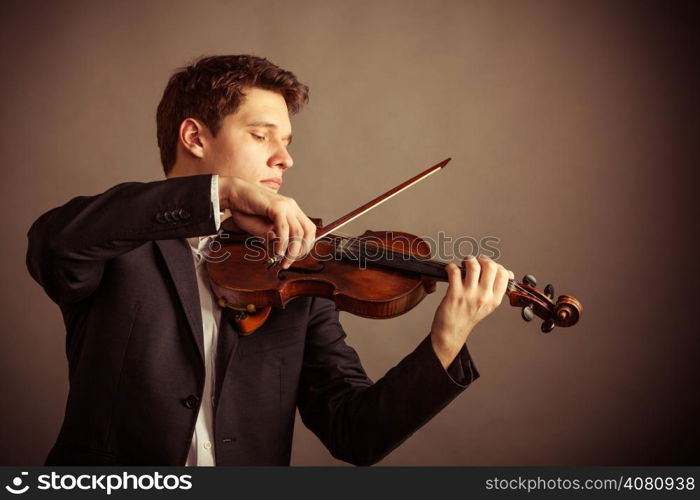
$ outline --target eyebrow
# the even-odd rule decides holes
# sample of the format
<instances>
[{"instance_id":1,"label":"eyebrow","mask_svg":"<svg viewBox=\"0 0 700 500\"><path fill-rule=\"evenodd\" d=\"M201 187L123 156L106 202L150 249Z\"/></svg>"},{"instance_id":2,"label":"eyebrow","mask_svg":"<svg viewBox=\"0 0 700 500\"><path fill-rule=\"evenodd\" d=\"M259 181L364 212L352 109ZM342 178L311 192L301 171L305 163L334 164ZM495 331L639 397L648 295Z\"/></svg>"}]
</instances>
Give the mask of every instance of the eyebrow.
<instances>
[{"instance_id":1,"label":"eyebrow","mask_svg":"<svg viewBox=\"0 0 700 500\"><path fill-rule=\"evenodd\" d=\"M252 126L256 127L260 127L276 129L278 128L276 124L267 122L258 121L254 121L254 122L249 123L246 125L250 127ZM287 145L290 145L292 142L292 134L290 134L285 138L282 139L287 141Z\"/></svg>"}]
</instances>

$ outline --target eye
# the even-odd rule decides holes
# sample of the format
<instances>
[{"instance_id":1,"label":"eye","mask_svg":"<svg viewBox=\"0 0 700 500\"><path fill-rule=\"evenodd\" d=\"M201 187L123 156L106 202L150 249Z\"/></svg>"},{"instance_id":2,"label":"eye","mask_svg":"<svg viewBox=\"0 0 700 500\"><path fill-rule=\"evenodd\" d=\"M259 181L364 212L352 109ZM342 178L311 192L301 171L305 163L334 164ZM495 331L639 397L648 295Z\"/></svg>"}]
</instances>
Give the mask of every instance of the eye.
<instances>
[{"instance_id":1,"label":"eye","mask_svg":"<svg viewBox=\"0 0 700 500\"><path fill-rule=\"evenodd\" d=\"M261 142L265 140L266 138L265 136L254 133L251 133L251 134L256 141L260 141Z\"/></svg>"}]
</instances>

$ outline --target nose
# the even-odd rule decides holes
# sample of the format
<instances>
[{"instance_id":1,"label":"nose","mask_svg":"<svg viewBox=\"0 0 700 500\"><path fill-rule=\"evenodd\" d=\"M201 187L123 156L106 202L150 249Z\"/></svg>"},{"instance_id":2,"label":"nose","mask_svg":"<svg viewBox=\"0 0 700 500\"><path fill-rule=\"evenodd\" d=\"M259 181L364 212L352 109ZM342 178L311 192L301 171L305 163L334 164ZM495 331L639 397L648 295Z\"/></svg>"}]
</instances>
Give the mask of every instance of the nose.
<instances>
[{"instance_id":1,"label":"nose","mask_svg":"<svg viewBox=\"0 0 700 500\"><path fill-rule=\"evenodd\" d=\"M284 143L280 142L278 147L274 153L270 158L268 162L268 166L273 167L278 167L283 171L293 166L293 159Z\"/></svg>"}]
</instances>

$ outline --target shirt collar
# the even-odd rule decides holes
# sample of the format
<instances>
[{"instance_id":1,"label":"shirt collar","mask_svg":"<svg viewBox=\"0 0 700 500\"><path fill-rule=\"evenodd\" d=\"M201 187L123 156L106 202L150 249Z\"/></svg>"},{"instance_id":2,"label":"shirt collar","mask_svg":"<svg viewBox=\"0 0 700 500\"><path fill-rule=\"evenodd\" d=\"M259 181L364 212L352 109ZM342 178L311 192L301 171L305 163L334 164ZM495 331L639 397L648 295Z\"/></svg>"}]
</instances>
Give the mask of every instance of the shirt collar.
<instances>
[{"instance_id":1,"label":"shirt collar","mask_svg":"<svg viewBox=\"0 0 700 500\"><path fill-rule=\"evenodd\" d=\"M203 261L203 257L206 256L209 246L211 242L216 236L216 234L213 235L197 237L187 238L188 243L193 253L195 260L195 265L198 266Z\"/></svg>"}]
</instances>

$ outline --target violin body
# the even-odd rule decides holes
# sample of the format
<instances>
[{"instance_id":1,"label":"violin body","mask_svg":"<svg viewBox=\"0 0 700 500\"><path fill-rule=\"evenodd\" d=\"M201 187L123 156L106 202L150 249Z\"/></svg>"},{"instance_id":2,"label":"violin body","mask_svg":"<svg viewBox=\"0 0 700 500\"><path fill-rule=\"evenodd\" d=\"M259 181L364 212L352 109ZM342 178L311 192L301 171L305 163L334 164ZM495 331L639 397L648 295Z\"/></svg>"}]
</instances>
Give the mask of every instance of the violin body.
<instances>
[{"instance_id":1,"label":"violin body","mask_svg":"<svg viewBox=\"0 0 700 500\"><path fill-rule=\"evenodd\" d=\"M401 315L416 306L429 293L435 291L435 279L417 274L401 272L394 269L374 266L373 255L352 255L346 250L342 259L339 254L339 242L349 240L331 235L317 241L312 251L304 258L295 262L288 269L268 268L266 251L261 241L238 234L229 234L218 249L210 255L207 264L212 290L221 306L230 307L238 311L237 320L241 333L250 333L264 322L271 307L284 308L288 301L301 296L315 296L324 297L334 301L337 309L368 318L389 318ZM355 245L359 242L370 243L377 254L390 255L399 260L406 256L429 258L430 246L418 237L407 233L367 231L358 238L351 240Z\"/></svg>"}]
</instances>

